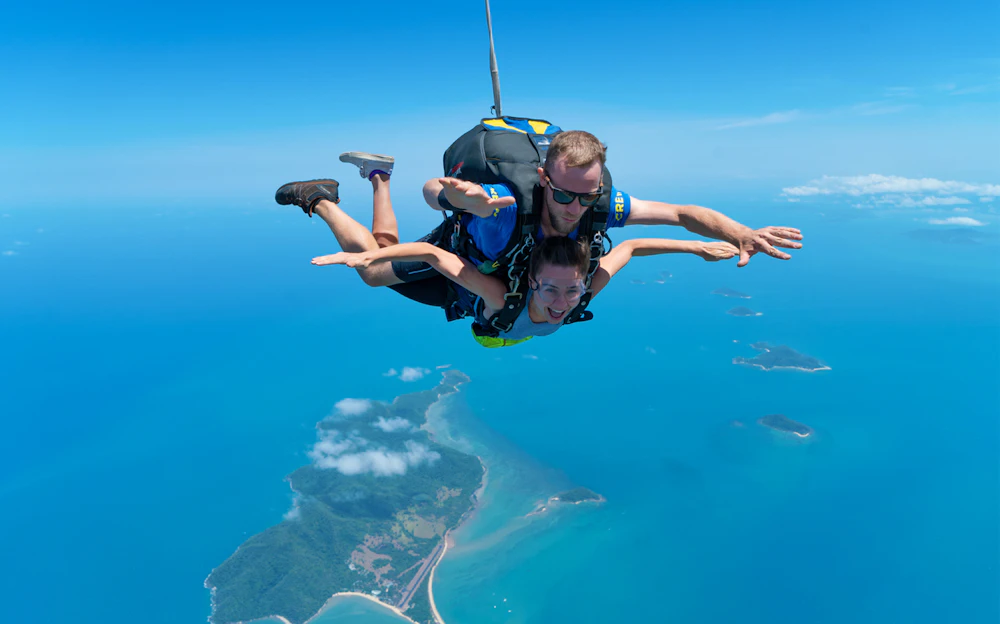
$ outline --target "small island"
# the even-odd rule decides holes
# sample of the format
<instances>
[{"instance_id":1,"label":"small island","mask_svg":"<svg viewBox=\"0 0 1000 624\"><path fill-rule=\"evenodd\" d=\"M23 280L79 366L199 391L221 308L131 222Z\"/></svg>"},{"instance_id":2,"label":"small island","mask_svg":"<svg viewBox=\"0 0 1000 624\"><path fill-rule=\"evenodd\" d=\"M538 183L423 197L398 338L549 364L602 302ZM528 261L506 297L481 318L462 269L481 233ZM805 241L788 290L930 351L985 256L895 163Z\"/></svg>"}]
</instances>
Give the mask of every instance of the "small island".
<instances>
[{"instance_id":1,"label":"small island","mask_svg":"<svg viewBox=\"0 0 1000 624\"><path fill-rule=\"evenodd\" d=\"M738 306L731 309L727 311L727 314L734 316L741 317L747 317L762 316L762 313L754 311L746 307L742 306Z\"/></svg>"},{"instance_id":2,"label":"small island","mask_svg":"<svg viewBox=\"0 0 1000 624\"><path fill-rule=\"evenodd\" d=\"M545 513L552 506L559 504L569 504L576 505L589 502L600 503L606 502L606 498L587 488L579 487L550 497L547 501L537 503L535 509L524 517L528 517Z\"/></svg>"},{"instance_id":3,"label":"small island","mask_svg":"<svg viewBox=\"0 0 1000 624\"><path fill-rule=\"evenodd\" d=\"M765 416L757 420L758 424L780 432L792 434L801 438L809 437L813 432L812 428L779 414Z\"/></svg>"},{"instance_id":4,"label":"small island","mask_svg":"<svg viewBox=\"0 0 1000 624\"><path fill-rule=\"evenodd\" d=\"M603 502L605 499L600 495L587 488L580 487L562 493L555 496L550 499L551 502L558 502L570 504L577 504L588 501Z\"/></svg>"},{"instance_id":5,"label":"small island","mask_svg":"<svg viewBox=\"0 0 1000 624\"><path fill-rule=\"evenodd\" d=\"M802 354L784 345L771 345L765 342L759 342L748 345L761 353L752 358L733 357L732 364L755 367L767 371L781 369L791 369L812 372L831 370L831 368L816 358Z\"/></svg>"},{"instance_id":6,"label":"small island","mask_svg":"<svg viewBox=\"0 0 1000 624\"><path fill-rule=\"evenodd\" d=\"M427 410L445 396L452 394L469 378L457 370L445 370L436 389L398 396L392 404L362 400L317 424L317 441L309 452L311 463L295 470L287 478L295 498L283 521L248 539L210 574L204 584L211 592L211 624L227 624L275 617L288 624L302 624L316 616L335 595L355 595L382 603L411 622L422 624L437 621L431 586L434 571L450 544L449 533L468 517L480 499L486 483L486 470L479 458L438 443L426 426Z\"/></svg>"},{"instance_id":7,"label":"small island","mask_svg":"<svg viewBox=\"0 0 1000 624\"><path fill-rule=\"evenodd\" d=\"M752 297L750 295L728 288L718 288L720 289L713 290L711 294L718 295L725 297L732 298L749 299Z\"/></svg>"}]
</instances>

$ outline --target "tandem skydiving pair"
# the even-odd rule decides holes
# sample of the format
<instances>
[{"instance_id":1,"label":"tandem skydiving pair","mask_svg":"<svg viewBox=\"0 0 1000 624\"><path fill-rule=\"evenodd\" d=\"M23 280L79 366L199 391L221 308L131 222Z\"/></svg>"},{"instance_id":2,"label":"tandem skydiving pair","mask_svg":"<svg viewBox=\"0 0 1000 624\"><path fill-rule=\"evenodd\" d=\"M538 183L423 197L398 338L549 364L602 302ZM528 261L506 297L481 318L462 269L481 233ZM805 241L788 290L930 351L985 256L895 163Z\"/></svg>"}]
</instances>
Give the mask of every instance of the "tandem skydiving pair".
<instances>
[{"instance_id":1,"label":"tandem skydiving pair","mask_svg":"<svg viewBox=\"0 0 1000 624\"><path fill-rule=\"evenodd\" d=\"M510 346L590 318L589 303L634 256L689 252L711 262L739 256L738 266L745 266L757 252L787 260L790 256L776 248L801 249L802 234L795 228L770 226L754 230L708 208L641 200L615 188L606 164L606 149L594 135L583 131L564 131L545 121L505 117L485 120L454 142L444 155L445 177L430 179L422 190L427 204L446 215L440 226L417 242L399 243L396 219L391 205L390 184L394 158L359 152L346 152L339 159L356 166L373 187L373 217L370 231L339 208L338 182L330 179L288 183L276 191L278 204L299 206L308 216L318 215L326 222L344 251L312 259L315 265L344 265L355 268L368 286L387 286L420 303L443 308L449 321L471 316L473 336L486 347ZM612 247L606 231L629 225L675 225L720 242L650 238L631 239Z\"/></svg>"}]
</instances>

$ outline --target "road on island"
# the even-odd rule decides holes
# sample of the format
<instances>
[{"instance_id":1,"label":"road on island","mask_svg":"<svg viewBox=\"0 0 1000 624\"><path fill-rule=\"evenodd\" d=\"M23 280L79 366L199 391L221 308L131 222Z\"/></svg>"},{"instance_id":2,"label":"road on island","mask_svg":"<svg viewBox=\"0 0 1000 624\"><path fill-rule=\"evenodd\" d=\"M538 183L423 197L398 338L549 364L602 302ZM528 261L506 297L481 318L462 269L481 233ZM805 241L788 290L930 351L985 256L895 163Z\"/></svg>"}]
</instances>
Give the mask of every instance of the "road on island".
<instances>
[{"instance_id":1,"label":"road on island","mask_svg":"<svg viewBox=\"0 0 1000 624\"><path fill-rule=\"evenodd\" d=\"M441 550L444 546L444 539L442 539L435 547L427 558L423 562L420 568L405 588L395 606L401 610L405 611L408 607L410 601L433 565Z\"/></svg>"}]
</instances>

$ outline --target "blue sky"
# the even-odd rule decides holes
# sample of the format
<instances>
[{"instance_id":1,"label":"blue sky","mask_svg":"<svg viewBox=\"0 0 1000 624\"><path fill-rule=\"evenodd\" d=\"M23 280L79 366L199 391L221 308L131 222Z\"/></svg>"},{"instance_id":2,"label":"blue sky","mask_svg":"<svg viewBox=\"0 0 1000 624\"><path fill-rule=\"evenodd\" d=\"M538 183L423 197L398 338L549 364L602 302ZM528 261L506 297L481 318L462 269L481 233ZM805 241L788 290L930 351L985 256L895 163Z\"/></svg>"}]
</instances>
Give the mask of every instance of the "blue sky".
<instances>
[{"instance_id":1,"label":"blue sky","mask_svg":"<svg viewBox=\"0 0 1000 624\"><path fill-rule=\"evenodd\" d=\"M243 206L267 202L274 187L290 178L351 175L336 162L336 154L351 149L390 152L398 157L396 194L417 197L416 186L439 170L440 154L449 141L487 113L491 102L483 3L388 2L376 3L171 3L149 7L131 3L42 3L8 9L0 28L5 113L0 120L0 204L11 209L51 201L39 191L57 179L77 201L124 204L137 200L169 202L226 198ZM1000 184L1000 50L994 33L1000 13L997 2L763 3L728 2L630 3L549 2L541 13L528 1L494 1L494 24L506 113L547 118L567 128L591 129L610 145L611 165L621 186L641 197L696 202L705 194L753 192L786 202L782 189L805 187L824 177L883 176L985 185ZM977 209L989 210L988 194L966 196Z\"/></svg>"}]
</instances>

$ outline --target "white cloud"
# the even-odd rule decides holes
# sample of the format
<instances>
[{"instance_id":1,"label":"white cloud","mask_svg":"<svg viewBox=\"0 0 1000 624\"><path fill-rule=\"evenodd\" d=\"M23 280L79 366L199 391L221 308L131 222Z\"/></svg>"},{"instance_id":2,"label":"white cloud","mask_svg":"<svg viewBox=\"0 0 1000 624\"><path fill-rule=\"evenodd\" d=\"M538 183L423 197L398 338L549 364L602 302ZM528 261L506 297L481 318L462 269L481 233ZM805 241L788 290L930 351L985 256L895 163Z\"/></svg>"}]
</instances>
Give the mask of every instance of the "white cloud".
<instances>
[{"instance_id":1,"label":"white cloud","mask_svg":"<svg viewBox=\"0 0 1000 624\"><path fill-rule=\"evenodd\" d=\"M424 377L427 373L431 372L427 369L418 367L412 367L404 366L399 376L400 381L409 382L418 380Z\"/></svg>"},{"instance_id":2,"label":"white cloud","mask_svg":"<svg viewBox=\"0 0 1000 624\"><path fill-rule=\"evenodd\" d=\"M388 419L384 417L380 416L373 426L387 433L399 431L409 431L413 429L413 426L411 422L405 418L399 417Z\"/></svg>"},{"instance_id":3,"label":"white cloud","mask_svg":"<svg viewBox=\"0 0 1000 624\"><path fill-rule=\"evenodd\" d=\"M298 520L301 515L301 506L300 508L301 497L296 494L293 500L292 506L283 516L284 520L289 521Z\"/></svg>"},{"instance_id":4,"label":"white cloud","mask_svg":"<svg viewBox=\"0 0 1000 624\"><path fill-rule=\"evenodd\" d=\"M796 121L803 117L801 111L796 109L789 111L771 113L762 117L744 119L718 126L716 130L723 130L736 128L778 124Z\"/></svg>"},{"instance_id":5,"label":"white cloud","mask_svg":"<svg viewBox=\"0 0 1000 624\"><path fill-rule=\"evenodd\" d=\"M919 200L915 200L910 197L905 197L896 202L897 206L906 207L931 206L943 206L964 205L972 203L968 199L957 197L939 197L931 196Z\"/></svg>"},{"instance_id":6,"label":"white cloud","mask_svg":"<svg viewBox=\"0 0 1000 624\"><path fill-rule=\"evenodd\" d=\"M646 345L645 350L649 353L655 355L657 352L653 347L647 346Z\"/></svg>"},{"instance_id":7,"label":"white cloud","mask_svg":"<svg viewBox=\"0 0 1000 624\"><path fill-rule=\"evenodd\" d=\"M530 354L527 354L523 355L523 358L533 360L537 360L540 358L536 355Z\"/></svg>"},{"instance_id":8,"label":"white cloud","mask_svg":"<svg viewBox=\"0 0 1000 624\"><path fill-rule=\"evenodd\" d=\"M981 184L950 180L941 180L933 178L911 178L870 174L858 176L824 176L805 185L782 188L782 195L790 202L798 202L804 197L824 196L829 197L839 196L857 198L862 202L852 202L853 207L866 208L878 207L923 208L969 205L973 200L959 195L979 196L980 201L1000 195L1000 184Z\"/></svg>"},{"instance_id":9,"label":"white cloud","mask_svg":"<svg viewBox=\"0 0 1000 624\"><path fill-rule=\"evenodd\" d=\"M928 223L936 225L950 225L973 226L982 226L986 224L970 217L950 217L945 219L930 219Z\"/></svg>"},{"instance_id":10,"label":"white cloud","mask_svg":"<svg viewBox=\"0 0 1000 624\"><path fill-rule=\"evenodd\" d=\"M937 193L942 195L971 194L982 196L993 196L1000 195L1000 185L992 184L976 184L958 181L944 181L932 178L915 179L898 176L887 176L875 174L856 176L824 176L817 180L810 181L808 185L784 188L782 193L788 196L807 196L841 194L853 196L893 193Z\"/></svg>"},{"instance_id":11,"label":"white cloud","mask_svg":"<svg viewBox=\"0 0 1000 624\"><path fill-rule=\"evenodd\" d=\"M14 244L16 246L26 246L30 244L29 242L19 241L14 241L13 245Z\"/></svg>"},{"instance_id":12,"label":"white cloud","mask_svg":"<svg viewBox=\"0 0 1000 624\"><path fill-rule=\"evenodd\" d=\"M783 189L783 194L793 196L802 196L827 195L834 193L830 190L814 186L801 186L799 187L791 187Z\"/></svg>"},{"instance_id":13,"label":"white cloud","mask_svg":"<svg viewBox=\"0 0 1000 624\"><path fill-rule=\"evenodd\" d=\"M394 368L390 368L389 370L382 374L385 377L393 377L397 375L398 375L398 371Z\"/></svg>"},{"instance_id":14,"label":"white cloud","mask_svg":"<svg viewBox=\"0 0 1000 624\"><path fill-rule=\"evenodd\" d=\"M449 364L445 364L443 365L439 365L434 368L438 370L439 370L451 368L450 367L453 365Z\"/></svg>"},{"instance_id":15,"label":"white cloud","mask_svg":"<svg viewBox=\"0 0 1000 624\"><path fill-rule=\"evenodd\" d=\"M979 201L982 202L986 203L991 202L996 198L992 196L983 196L979 198Z\"/></svg>"},{"instance_id":16,"label":"white cloud","mask_svg":"<svg viewBox=\"0 0 1000 624\"><path fill-rule=\"evenodd\" d=\"M17 255L17 252L13 250L4 250L0 255L5 256L12 256Z\"/></svg>"},{"instance_id":17,"label":"white cloud","mask_svg":"<svg viewBox=\"0 0 1000 624\"><path fill-rule=\"evenodd\" d=\"M335 404L335 408L342 416L357 416L366 412L370 409L372 404L371 400L367 399L345 398Z\"/></svg>"},{"instance_id":18,"label":"white cloud","mask_svg":"<svg viewBox=\"0 0 1000 624\"><path fill-rule=\"evenodd\" d=\"M357 436L343 437L337 430L324 430L319 433L321 438L308 454L317 468L324 469L335 469L346 475L372 474L376 476L392 476L405 474L409 468L433 463L440 459L440 454L413 440L404 441L404 450L390 450L383 447L375 448L366 448L370 443L366 440Z\"/></svg>"}]
</instances>

